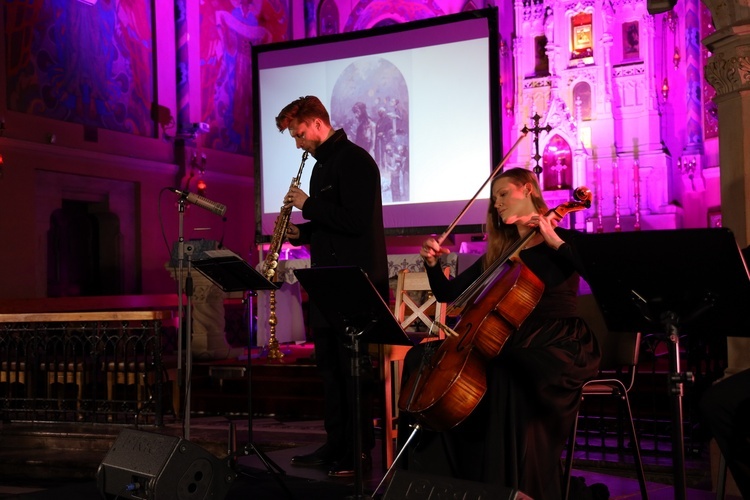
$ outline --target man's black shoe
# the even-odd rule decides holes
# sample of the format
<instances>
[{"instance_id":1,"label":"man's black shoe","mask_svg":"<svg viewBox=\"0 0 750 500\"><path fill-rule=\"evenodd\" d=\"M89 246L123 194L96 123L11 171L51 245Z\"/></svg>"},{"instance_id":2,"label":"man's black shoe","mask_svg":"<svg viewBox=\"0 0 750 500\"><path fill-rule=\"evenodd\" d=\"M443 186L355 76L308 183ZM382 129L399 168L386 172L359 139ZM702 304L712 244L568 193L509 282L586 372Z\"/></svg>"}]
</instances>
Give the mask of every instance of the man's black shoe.
<instances>
[{"instance_id":1,"label":"man's black shoe","mask_svg":"<svg viewBox=\"0 0 750 500\"><path fill-rule=\"evenodd\" d=\"M309 453L311 454L293 456L290 462L294 465L312 466L316 466L325 465L330 463L330 461L323 457L314 453Z\"/></svg>"},{"instance_id":2,"label":"man's black shoe","mask_svg":"<svg viewBox=\"0 0 750 500\"><path fill-rule=\"evenodd\" d=\"M293 465L310 466L330 465L335 461L329 448L324 445L312 453L304 455L297 455L292 457L291 462Z\"/></svg>"},{"instance_id":3,"label":"man's black shoe","mask_svg":"<svg viewBox=\"0 0 750 500\"><path fill-rule=\"evenodd\" d=\"M329 470L328 475L331 477L351 477L355 475L354 465L353 460L350 458L337 463ZM370 453L362 453L362 472L365 473L372 471L372 459Z\"/></svg>"}]
</instances>

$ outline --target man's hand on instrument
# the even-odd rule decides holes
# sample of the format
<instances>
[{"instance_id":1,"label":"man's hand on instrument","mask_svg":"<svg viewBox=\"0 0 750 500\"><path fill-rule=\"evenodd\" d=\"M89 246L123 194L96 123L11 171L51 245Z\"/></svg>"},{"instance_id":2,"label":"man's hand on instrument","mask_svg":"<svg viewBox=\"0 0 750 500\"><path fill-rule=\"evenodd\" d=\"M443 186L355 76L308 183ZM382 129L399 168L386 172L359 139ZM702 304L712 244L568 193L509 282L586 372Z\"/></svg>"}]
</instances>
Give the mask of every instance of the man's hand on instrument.
<instances>
[{"instance_id":1,"label":"man's hand on instrument","mask_svg":"<svg viewBox=\"0 0 750 500\"><path fill-rule=\"evenodd\" d=\"M300 189L296 187L291 187L286 195L284 199L284 207L287 208L291 206L301 210L305 202L309 196L305 192Z\"/></svg>"},{"instance_id":2,"label":"man's hand on instrument","mask_svg":"<svg viewBox=\"0 0 750 500\"><path fill-rule=\"evenodd\" d=\"M445 254L449 254L450 250L446 248L442 248L434 238L429 238L423 242L420 251L420 255L424 260L426 265L433 268L438 262L440 255Z\"/></svg>"},{"instance_id":3,"label":"man's hand on instrument","mask_svg":"<svg viewBox=\"0 0 750 500\"><path fill-rule=\"evenodd\" d=\"M287 227L286 235L288 239L298 239L300 236L300 231L298 227L292 223L290 222Z\"/></svg>"}]
</instances>

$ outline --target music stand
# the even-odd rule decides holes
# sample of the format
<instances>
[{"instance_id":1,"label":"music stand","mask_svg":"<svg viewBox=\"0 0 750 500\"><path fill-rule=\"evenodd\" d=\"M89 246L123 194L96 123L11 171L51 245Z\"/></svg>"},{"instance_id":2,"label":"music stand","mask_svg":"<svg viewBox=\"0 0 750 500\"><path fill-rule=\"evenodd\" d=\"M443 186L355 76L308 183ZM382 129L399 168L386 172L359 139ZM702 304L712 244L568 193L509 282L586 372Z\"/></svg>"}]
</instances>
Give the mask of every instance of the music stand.
<instances>
[{"instance_id":1,"label":"music stand","mask_svg":"<svg viewBox=\"0 0 750 500\"><path fill-rule=\"evenodd\" d=\"M230 250L222 249L220 250L207 250L203 252L203 258L192 262L194 268L200 272L225 292L252 291L262 290L279 289L282 284L269 281L239 256Z\"/></svg>"},{"instance_id":2,"label":"music stand","mask_svg":"<svg viewBox=\"0 0 750 500\"><path fill-rule=\"evenodd\" d=\"M682 406L683 384L692 380L692 374L680 372L679 337L682 333L691 336L750 336L750 317L746 312L750 299L750 283L746 266L732 232L725 228L704 229L662 230L584 235L577 248L585 268L587 280L598 303L609 331L653 331L654 327L660 326L668 338L670 369L669 388L673 421L672 446L675 499L685 500L686 491L684 447L684 432L682 424Z\"/></svg>"},{"instance_id":3,"label":"music stand","mask_svg":"<svg viewBox=\"0 0 750 500\"><path fill-rule=\"evenodd\" d=\"M355 476L355 498L370 498L363 495L362 471L361 400L360 373L360 342L368 343L411 346L413 344L401 327L391 311L364 272L359 267L349 266L341 267L319 267L295 270L294 273L310 298L333 328L348 336L351 340L352 358L351 370L354 381L354 419L355 447L354 454Z\"/></svg>"},{"instance_id":4,"label":"music stand","mask_svg":"<svg viewBox=\"0 0 750 500\"><path fill-rule=\"evenodd\" d=\"M204 259L193 261L193 267L225 292L248 292L248 315L252 319L252 294L259 290L267 290L278 289L281 284L272 282L268 280L240 257L229 249L204 251ZM237 456L242 455L246 456L255 453L268 470L286 492L289 498L293 498L292 494L278 476L286 474L282 468L255 446L253 439L252 413L251 364L252 344L251 339L252 329L248 328L247 363L248 441L240 450L234 450L234 426L230 424L230 460L236 465Z\"/></svg>"}]
</instances>

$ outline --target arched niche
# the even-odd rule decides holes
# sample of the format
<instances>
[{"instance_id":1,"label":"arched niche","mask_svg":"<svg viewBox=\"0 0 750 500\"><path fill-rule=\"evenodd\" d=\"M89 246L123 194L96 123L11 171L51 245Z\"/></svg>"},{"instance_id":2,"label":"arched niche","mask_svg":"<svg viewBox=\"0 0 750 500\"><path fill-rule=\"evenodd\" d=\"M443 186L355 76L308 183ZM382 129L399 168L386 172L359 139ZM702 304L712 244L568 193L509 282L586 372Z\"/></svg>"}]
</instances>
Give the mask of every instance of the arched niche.
<instances>
[{"instance_id":1,"label":"arched niche","mask_svg":"<svg viewBox=\"0 0 750 500\"><path fill-rule=\"evenodd\" d=\"M433 0L404 0L397 2L382 0L361 0L353 8L344 28L345 32L355 31L372 28L382 22L393 22L400 23L431 18L446 15L441 7Z\"/></svg>"},{"instance_id":2,"label":"arched niche","mask_svg":"<svg viewBox=\"0 0 750 500\"><path fill-rule=\"evenodd\" d=\"M339 33L340 26L339 19L339 10L335 0L322 0L319 6L318 13L318 35L324 35L335 34Z\"/></svg>"},{"instance_id":3,"label":"arched niche","mask_svg":"<svg viewBox=\"0 0 750 500\"><path fill-rule=\"evenodd\" d=\"M592 92L591 87L588 82L581 81L581 82L576 83L573 89L573 102L578 104L580 99L581 120L588 121L592 119Z\"/></svg>"},{"instance_id":4,"label":"arched niche","mask_svg":"<svg viewBox=\"0 0 750 500\"><path fill-rule=\"evenodd\" d=\"M572 185L573 171L572 173L573 161L572 149L567 141L557 133L548 142L545 148L542 156L543 166L543 189L547 190L560 189L570 189Z\"/></svg>"}]
</instances>

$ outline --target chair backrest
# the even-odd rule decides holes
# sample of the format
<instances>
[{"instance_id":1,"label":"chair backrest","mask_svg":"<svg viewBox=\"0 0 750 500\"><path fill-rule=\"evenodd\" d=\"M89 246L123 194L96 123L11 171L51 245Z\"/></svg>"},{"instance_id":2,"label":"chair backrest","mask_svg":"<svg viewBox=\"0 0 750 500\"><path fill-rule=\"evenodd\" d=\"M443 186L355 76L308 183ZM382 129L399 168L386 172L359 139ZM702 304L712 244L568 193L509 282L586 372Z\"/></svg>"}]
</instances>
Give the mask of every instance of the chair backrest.
<instances>
[{"instance_id":1,"label":"chair backrest","mask_svg":"<svg viewBox=\"0 0 750 500\"><path fill-rule=\"evenodd\" d=\"M436 318L440 323L445 324L446 318L446 307L444 303L438 302L432 294L431 289L426 272L411 272L407 269L402 269L398 274L394 309L395 315L402 328L406 329L418 320L422 321L429 331L437 333L439 329L433 327L433 322ZM444 272L448 277L449 269L445 267ZM441 331L439 336L443 339L444 335ZM421 294L421 299L415 296Z\"/></svg>"},{"instance_id":2,"label":"chair backrest","mask_svg":"<svg viewBox=\"0 0 750 500\"><path fill-rule=\"evenodd\" d=\"M578 296L578 315L585 320L596 336L602 354L600 366L600 372L606 372L617 371L629 367L635 367L638 363L641 332L613 332L608 329L603 315L594 295L588 294Z\"/></svg>"}]
</instances>

